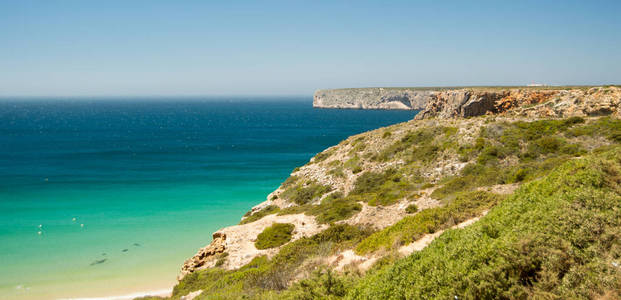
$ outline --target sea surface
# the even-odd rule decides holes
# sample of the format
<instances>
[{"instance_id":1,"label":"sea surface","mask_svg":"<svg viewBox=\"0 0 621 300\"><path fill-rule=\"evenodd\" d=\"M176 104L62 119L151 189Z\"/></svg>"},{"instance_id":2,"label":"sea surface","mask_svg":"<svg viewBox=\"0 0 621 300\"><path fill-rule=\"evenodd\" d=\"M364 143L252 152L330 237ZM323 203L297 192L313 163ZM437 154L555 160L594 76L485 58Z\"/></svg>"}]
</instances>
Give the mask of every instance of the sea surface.
<instances>
[{"instance_id":1,"label":"sea surface","mask_svg":"<svg viewBox=\"0 0 621 300\"><path fill-rule=\"evenodd\" d=\"M298 166L305 164L315 154L353 134L409 120L415 115L414 111L344 110L313 109L310 97L253 98L51 99L0 99L0 299L45 299L102 297L171 289L183 261L211 241L211 233L220 228L238 223L241 216L253 206L261 202Z\"/></svg>"}]
</instances>

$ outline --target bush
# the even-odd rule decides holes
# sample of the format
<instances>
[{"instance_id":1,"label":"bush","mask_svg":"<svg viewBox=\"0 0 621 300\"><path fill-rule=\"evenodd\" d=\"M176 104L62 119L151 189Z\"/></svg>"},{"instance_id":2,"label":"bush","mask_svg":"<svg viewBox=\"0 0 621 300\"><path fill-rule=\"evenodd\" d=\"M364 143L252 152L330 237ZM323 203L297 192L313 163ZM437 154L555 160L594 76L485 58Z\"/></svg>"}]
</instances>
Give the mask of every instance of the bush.
<instances>
[{"instance_id":1,"label":"bush","mask_svg":"<svg viewBox=\"0 0 621 300\"><path fill-rule=\"evenodd\" d=\"M282 188L286 188L285 189L295 184L296 184L299 179L299 177L297 176L290 176L283 182L282 187Z\"/></svg>"},{"instance_id":2,"label":"bush","mask_svg":"<svg viewBox=\"0 0 621 300\"><path fill-rule=\"evenodd\" d=\"M339 166L332 169L327 173L329 174L338 177L343 178L347 177L346 176L343 170L343 167L341 166Z\"/></svg>"},{"instance_id":3,"label":"bush","mask_svg":"<svg viewBox=\"0 0 621 300\"><path fill-rule=\"evenodd\" d=\"M446 131L445 127L428 127L409 132L400 140L382 150L375 158L375 160L386 161L391 159L403 152L413 149L414 147L429 146L437 136L445 134L451 134L450 130ZM427 152L430 148L426 148Z\"/></svg>"},{"instance_id":4,"label":"bush","mask_svg":"<svg viewBox=\"0 0 621 300\"><path fill-rule=\"evenodd\" d=\"M419 209L418 208L416 204L411 204L407 206L405 210L406 212L406 213L410 214L414 214L414 213L418 212Z\"/></svg>"},{"instance_id":5,"label":"bush","mask_svg":"<svg viewBox=\"0 0 621 300\"><path fill-rule=\"evenodd\" d=\"M617 143L621 142L621 120L619 119L608 117L602 117L592 122L579 127L575 127L569 130L568 134L572 136L603 136L613 142Z\"/></svg>"},{"instance_id":6,"label":"bush","mask_svg":"<svg viewBox=\"0 0 621 300\"><path fill-rule=\"evenodd\" d=\"M312 161L314 163L318 163L325 160L333 154L335 148L330 148L326 150L325 150L322 152L321 152L316 155L315 156Z\"/></svg>"},{"instance_id":7,"label":"bush","mask_svg":"<svg viewBox=\"0 0 621 300\"><path fill-rule=\"evenodd\" d=\"M292 233L295 227L293 224L287 223L275 223L271 226L266 228L258 235L255 243L255 247L260 250L263 249L267 249L281 246L290 241L292 236Z\"/></svg>"},{"instance_id":8,"label":"bush","mask_svg":"<svg viewBox=\"0 0 621 300\"><path fill-rule=\"evenodd\" d=\"M383 172L365 172L357 178L354 185L354 189L350 192L350 196L357 200L366 202L370 205L390 205L403 198L411 191L415 189L415 187L404 179L400 173L393 169L390 169Z\"/></svg>"},{"instance_id":9,"label":"bush","mask_svg":"<svg viewBox=\"0 0 621 300\"><path fill-rule=\"evenodd\" d=\"M301 185L297 185L289 188L282 193L281 196L299 205L302 205L313 202L332 189L331 187L312 182L305 186Z\"/></svg>"},{"instance_id":10,"label":"bush","mask_svg":"<svg viewBox=\"0 0 621 300\"><path fill-rule=\"evenodd\" d=\"M360 158L356 155L354 155L344 163L344 167L351 170L354 174L360 172L361 168L361 162ZM357 170L357 172L354 172L354 170Z\"/></svg>"},{"instance_id":11,"label":"bush","mask_svg":"<svg viewBox=\"0 0 621 300\"><path fill-rule=\"evenodd\" d=\"M309 207L308 214L315 215L318 223L329 223L349 218L359 212L363 207L352 198L350 197L343 198L342 193L335 193L328 196L322 201L320 205Z\"/></svg>"}]
</instances>

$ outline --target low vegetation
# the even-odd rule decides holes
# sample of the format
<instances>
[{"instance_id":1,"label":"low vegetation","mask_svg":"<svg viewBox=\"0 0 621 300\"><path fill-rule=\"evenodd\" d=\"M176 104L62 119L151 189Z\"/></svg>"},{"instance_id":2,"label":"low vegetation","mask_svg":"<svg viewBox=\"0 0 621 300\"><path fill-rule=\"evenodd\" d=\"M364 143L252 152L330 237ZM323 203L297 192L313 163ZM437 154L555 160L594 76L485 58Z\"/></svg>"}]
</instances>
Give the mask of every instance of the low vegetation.
<instances>
[{"instance_id":1,"label":"low vegetation","mask_svg":"<svg viewBox=\"0 0 621 300\"><path fill-rule=\"evenodd\" d=\"M386 299L396 294L412 299L438 298L443 299L487 299L500 298L523 299L530 298L553 299L583 299L602 298L613 299L621 296L621 271L619 267L621 256L621 152L618 147L614 150L588 159L568 161L544 178L525 185L513 196L501 203L480 221L465 229L448 231L422 251L388 266L360 281L357 286L348 293L348 299Z\"/></svg>"},{"instance_id":2,"label":"low vegetation","mask_svg":"<svg viewBox=\"0 0 621 300\"><path fill-rule=\"evenodd\" d=\"M304 283L300 282L299 290L294 289L282 292L289 286L289 282L302 272L312 274L317 264L308 265L301 270L299 268L302 263L313 258L323 258L332 254L341 249L350 248L372 232L369 228L341 224L332 226L325 230L311 237L303 238L287 244L270 260L265 256L258 257L238 270L224 270L220 268L212 268L195 272L188 275L174 287L171 299L178 299L191 292L201 289L203 292L198 299L237 299L242 298L263 299L280 296L292 299L304 299L295 297L295 295L304 295ZM314 274L320 277L324 275Z\"/></svg>"},{"instance_id":3,"label":"low vegetation","mask_svg":"<svg viewBox=\"0 0 621 300\"><path fill-rule=\"evenodd\" d=\"M295 228L294 224L284 223L276 223L271 226L266 228L258 235L254 246L258 249L267 249L281 246L290 241L292 236L292 233Z\"/></svg>"},{"instance_id":4,"label":"low vegetation","mask_svg":"<svg viewBox=\"0 0 621 300\"><path fill-rule=\"evenodd\" d=\"M304 213L308 215L315 216L318 223L323 224L346 219L361 211L362 207L358 202L357 204L355 197L343 197L343 193L337 192L325 197L320 204L316 205L309 204L300 206L292 206L284 209L279 212L280 215Z\"/></svg>"},{"instance_id":5,"label":"low vegetation","mask_svg":"<svg viewBox=\"0 0 621 300\"><path fill-rule=\"evenodd\" d=\"M248 212L239 224L241 225L253 222L262 218L268 215L277 213L280 209L278 206L274 205L269 205L254 213Z\"/></svg>"},{"instance_id":6,"label":"low vegetation","mask_svg":"<svg viewBox=\"0 0 621 300\"><path fill-rule=\"evenodd\" d=\"M419 209L418 208L416 204L411 204L407 206L405 210L406 212L406 213L410 214L414 214L414 213L418 212Z\"/></svg>"},{"instance_id":7,"label":"low vegetation","mask_svg":"<svg viewBox=\"0 0 621 300\"><path fill-rule=\"evenodd\" d=\"M370 205L390 205L407 196L412 194L412 192L416 188L403 175L394 169L389 169L383 172L365 172L357 178L354 188L350 193L355 199L366 202Z\"/></svg>"},{"instance_id":8,"label":"low vegetation","mask_svg":"<svg viewBox=\"0 0 621 300\"><path fill-rule=\"evenodd\" d=\"M471 218L479 216L494 205L499 202L500 196L490 193L482 191L462 193L445 206L427 209L420 212L412 216L407 216L395 224L375 233L364 240L356 247L357 254L366 254L380 250L385 250L407 244L417 240L424 235L448 228Z\"/></svg>"},{"instance_id":9,"label":"low vegetation","mask_svg":"<svg viewBox=\"0 0 621 300\"><path fill-rule=\"evenodd\" d=\"M309 203L311 203L317 200L327 192L331 191L331 187L319 184L315 182L311 182L306 184L298 184L290 187L283 192L281 196L286 199L299 205L303 205Z\"/></svg>"}]
</instances>

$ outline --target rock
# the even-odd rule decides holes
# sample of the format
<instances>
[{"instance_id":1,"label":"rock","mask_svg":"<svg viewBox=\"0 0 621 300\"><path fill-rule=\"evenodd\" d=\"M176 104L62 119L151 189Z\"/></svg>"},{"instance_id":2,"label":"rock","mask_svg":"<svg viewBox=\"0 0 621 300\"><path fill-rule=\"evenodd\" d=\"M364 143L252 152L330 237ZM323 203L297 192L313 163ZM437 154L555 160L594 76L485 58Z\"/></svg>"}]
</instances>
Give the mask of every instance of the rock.
<instances>
[{"instance_id":1,"label":"rock","mask_svg":"<svg viewBox=\"0 0 621 300\"><path fill-rule=\"evenodd\" d=\"M201 249L192 257L185 261L177 278L179 280L183 279L186 275L192 273L197 269L205 265L208 261L215 260L215 255L222 253L226 250L226 234L219 232L215 232L213 235L213 239L211 243L207 246Z\"/></svg>"},{"instance_id":2,"label":"rock","mask_svg":"<svg viewBox=\"0 0 621 300\"><path fill-rule=\"evenodd\" d=\"M203 291L204 290L198 290L196 291L190 292L188 295L182 296L181 295L180 300L191 300L195 298L200 295Z\"/></svg>"},{"instance_id":3,"label":"rock","mask_svg":"<svg viewBox=\"0 0 621 300\"><path fill-rule=\"evenodd\" d=\"M503 91L494 92L482 91L475 91L464 89L452 90L438 92L427 105L424 110L417 114L416 119L423 119L435 117L447 119L460 117L462 118L476 116L496 112L496 101L504 97L507 92Z\"/></svg>"},{"instance_id":4,"label":"rock","mask_svg":"<svg viewBox=\"0 0 621 300\"><path fill-rule=\"evenodd\" d=\"M492 91L478 90L459 90L445 91L437 93L424 109L414 119L440 118L444 119L473 117L488 114L501 114L509 116L517 116L535 118L586 116L619 115L620 111L619 107L621 102L621 88L614 87L595 87L587 90L583 89L549 90L513 89Z\"/></svg>"}]
</instances>

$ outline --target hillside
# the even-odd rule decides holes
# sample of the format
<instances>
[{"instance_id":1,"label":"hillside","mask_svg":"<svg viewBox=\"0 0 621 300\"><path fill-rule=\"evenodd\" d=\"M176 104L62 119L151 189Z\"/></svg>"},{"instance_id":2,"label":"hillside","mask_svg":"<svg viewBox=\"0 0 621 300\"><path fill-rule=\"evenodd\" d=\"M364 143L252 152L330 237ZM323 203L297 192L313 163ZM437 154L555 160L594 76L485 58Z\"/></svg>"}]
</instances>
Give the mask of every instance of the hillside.
<instances>
[{"instance_id":1,"label":"hillside","mask_svg":"<svg viewBox=\"0 0 621 300\"><path fill-rule=\"evenodd\" d=\"M287 180L262 203L251 209L236 226L224 228L215 233L213 242L184 263L172 299L178 299L191 293L199 299L326 299L515 298L615 298L621 296L621 123L618 117L621 91L615 87L585 89L579 94L556 96L528 102L521 96L509 103L505 97L494 100L494 106L506 108L470 118L461 118L454 106L448 105L445 98L435 98L421 118L353 136L318 154L307 164L296 169Z\"/></svg>"}]
</instances>

